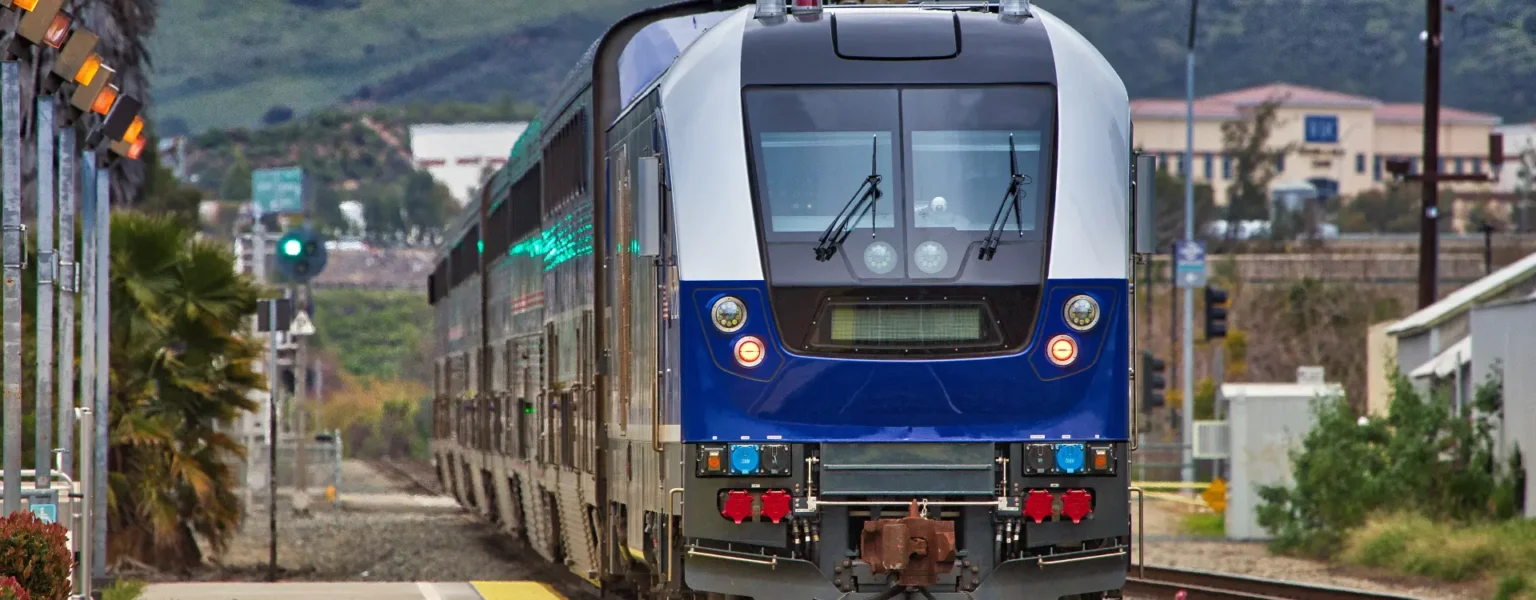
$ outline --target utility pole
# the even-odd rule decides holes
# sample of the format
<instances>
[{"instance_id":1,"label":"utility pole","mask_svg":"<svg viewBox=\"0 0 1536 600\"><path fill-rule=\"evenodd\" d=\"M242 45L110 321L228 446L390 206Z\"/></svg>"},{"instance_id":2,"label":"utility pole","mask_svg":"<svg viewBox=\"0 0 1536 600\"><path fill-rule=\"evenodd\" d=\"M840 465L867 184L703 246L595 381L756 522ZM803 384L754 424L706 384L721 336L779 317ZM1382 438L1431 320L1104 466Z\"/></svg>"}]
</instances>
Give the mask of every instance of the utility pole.
<instances>
[{"instance_id":1,"label":"utility pole","mask_svg":"<svg viewBox=\"0 0 1536 600\"><path fill-rule=\"evenodd\" d=\"M0 132L3 137L3 177L0 191L3 195L3 261L4 275L3 298L3 369L4 407L3 411L4 515L21 510L22 452L22 391L21 387L22 319L22 278L25 259L24 252L20 171L21 167L21 121L19 61L7 60L0 64Z\"/></svg>"},{"instance_id":2,"label":"utility pole","mask_svg":"<svg viewBox=\"0 0 1536 600\"><path fill-rule=\"evenodd\" d=\"M277 530L276 503L278 485L277 476L278 401L280 396L280 378L276 377L277 371L277 346L278 338L277 329L280 299L274 298L268 304L269 315L268 358L267 362L268 384L271 391L268 404L268 440L269 462L268 468L269 550L268 581L277 582Z\"/></svg>"},{"instance_id":3,"label":"utility pole","mask_svg":"<svg viewBox=\"0 0 1536 600\"><path fill-rule=\"evenodd\" d=\"M266 284L265 253L265 229L261 204L253 199L251 203L251 210L254 220L251 237L252 243L252 271L255 281L259 284ZM254 491L251 486L252 476L256 466L256 454L255 449L257 418L253 414L248 422L250 426L246 428L246 499L246 506L254 506ZM276 387L270 382L274 369L270 363L264 367L265 374L269 379L269 388ZM272 396L269 391L269 401Z\"/></svg>"},{"instance_id":4,"label":"utility pole","mask_svg":"<svg viewBox=\"0 0 1536 600\"><path fill-rule=\"evenodd\" d=\"M1427 27L1425 41L1425 86L1423 131L1424 159L1422 174L1422 202L1418 296L1418 308L1423 309L1437 300L1437 246L1439 157L1438 142L1440 107L1442 0L1427 0Z\"/></svg>"},{"instance_id":5,"label":"utility pole","mask_svg":"<svg viewBox=\"0 0 1536 600\"><path fill-rule=\"evenodd\" d=\"M58 170L59 284L58 288L59 338L57 361L58 377L57 444L62 450L62 462L66 471L74 468L74 448L73 422L75 411L75 377L74 360L76 348L75 311L75 296L79 290L78 267L74 256L77 176L75 172L76 134L72 127L65 126L58 133ZM76 481L87 481L76 472Z\"/></svg>"},{"instance_id":6,"label":"utility pole","mask_svg":"<svg viewBox=\"0 0 1536 600\"><path fill-rule=\"evenodd\" d=\"M1194 421L1193 400L1193 301L1193 289L1186 286L1183 293L1182 386L1181 417L1182 461L1181 478L1184 483L1192 483L1194 479L1193 436ZM1192 0L1189 23L1186 69L1187 88L1186 151L1183 164L1185 191L1184 216L1185 223L1184 238L1187 243L1194 240L1194 114L1195 48L1198 0Z\"/></svg>"},{"instance_id":7,"label":"utility pole","mask_svg":"<svg viewBox=\"0 0 1536 600\"><path fill-rule=\"evenodd\" d=\"M81 298L81 339L79 385L79 406L84 407L94 407L92 400L96 374L96 328L97 282L95 274L98 266L95 257L98 241L96 237L97 203L96 189L98 168L93 151L85 149L80 151L81 183L80 205L82 249L80 260L82 289ZM93 501L96 490L94 478L82 471L77 480ZM94 455L86 454L85 439L81 443L79 464L94 464ZM94 430L80 429L80 436L94 436ZM91 506L86 506L87 521L91 518ZM81 546L91 545L90 539L82 539ZM93 574L87 573L87 578Z\"/></svg>"}]
</instances>

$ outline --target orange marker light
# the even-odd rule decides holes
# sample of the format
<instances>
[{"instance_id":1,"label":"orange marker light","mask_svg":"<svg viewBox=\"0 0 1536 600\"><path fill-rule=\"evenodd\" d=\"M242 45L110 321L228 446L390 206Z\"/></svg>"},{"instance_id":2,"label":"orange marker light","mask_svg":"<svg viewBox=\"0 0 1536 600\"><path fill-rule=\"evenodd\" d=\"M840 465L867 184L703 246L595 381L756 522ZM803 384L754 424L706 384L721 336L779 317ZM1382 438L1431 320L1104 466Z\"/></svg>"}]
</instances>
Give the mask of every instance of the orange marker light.
<instances>
[{"instance_id":1,"label":"orange marker light","mask_svg":"<svg viewBox=\"0 0 1536 600\"><path fill-rule=\"evenodd\" d=\"M142 116L136 116L130 124L125 133L123 140L131 144L135 143L139 141L144 127L144 122Z\"/></svg>"},{"instance_id":2,"label":"orange marker light","mask_svg":"<svg viewBox=\"0 0 1536 600\"><path fill-rule=\"evenodd\" d=\"M147 138L141 137L133 142L128 152L127 157L132 160L138 160L147 142Z\"/></svg>"},{"instance_id":3,"label":"orange marker light","mask_svg":"<svg viewBox=\"0 0 1536 600\"><path fill-rule=\"evenodd\" d=\"M117 97L117 87L109 85L100 92L92 105L92 112L105 116L109 112Z\"/></svg>"},{"instance_id":4,"label":"orange marker light","mask_svg":"<svg viewBox=\"0 0 1536 600\"><path fill-rule=\"evenodd\" d=\"M62 47L68 36L69 30L71 23L71 18L63 13L60 13L55 15L43 37L43 42L50 47L57 49Z\"/></svg>"},{"instance_id":5,"label":"orange marker light","mask_svg":"<svg viewBox=\"0 0 1536 600\"><path fill-rule=\"evenodd\" d=\"M745 336L738 341L735 345L735 356L738 363L745 367L754 367L760 364L764 359L765 353L762 341L753 336Z\"/></svg>"},{"instance_id":6,"label":"orange marker light","mask_svg":"<svg viewBox=\"0 0 1536 600\"><path fill-rule=\"evenodd\" d=\"M13 6L27 11L34 11L39 0L14 0Z\"/></svg>"},{"instance_id":7,"label":"orange marker light","mask_svg":"<svg viewBox=\"0 0 1536 600\"><path fill-rule=\"evenodd\" d=\"M1074 362L1077 357L1078 351L1077 345L1071 337L1065 334L1061 334L1050 339L1046 346L1046 354L1050 361L1058 366L1066 366Z\"/></svg>"},{"instance_id":8,"label":"orange marker light","mask_svg":"<svg viewBox=\"0 0 1536 600\"><path fill-rule=\"evenodd\" d=\"M80 68L74 76L74 81L81 85L90 85L101 66L102 58L99 54L91 53L82 64Z\"/></svg>"}]
</instances>

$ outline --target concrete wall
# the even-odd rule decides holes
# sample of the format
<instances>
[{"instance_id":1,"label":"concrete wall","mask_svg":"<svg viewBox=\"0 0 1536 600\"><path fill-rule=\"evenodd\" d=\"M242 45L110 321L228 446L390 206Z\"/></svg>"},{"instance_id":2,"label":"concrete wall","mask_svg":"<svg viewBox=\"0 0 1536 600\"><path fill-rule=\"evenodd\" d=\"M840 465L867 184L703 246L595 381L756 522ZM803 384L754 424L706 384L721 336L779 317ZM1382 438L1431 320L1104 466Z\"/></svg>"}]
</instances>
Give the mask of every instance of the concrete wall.
<instances>
[{"instance_id":1,"label":"concrete wall","mask_svg":"<svg viewBox=\"0 0 1536 600\"><path fill-rule=\"evenodd\" d=\"M1391 398L1392 388L1389 366L1397 363L1397 339L1385 333L1396 321L1388 321L1372 325L1367 331L1367 412L1373 416L1383 416L1387 414Z\"/></svg>"},{"instance_id":2,"label":"concrete wall","mask_svg":"<svg viewBox=\"0 0 1536 600\"><path fill-rule=\"evenodd\" d=\"M1505 415L1498 436L1500 448L1506 455L1517 447L1521 450L1525 464L1529 465L1536 445L1536 368L1536 317L1536 298L1476 308L1472 313L1473 347L1471 381L1480 384L1493 371L1495 364L1502 366ZM1536 477L1526 477L1526 517L1536 517Z\"/></svg>"}]
</instances>

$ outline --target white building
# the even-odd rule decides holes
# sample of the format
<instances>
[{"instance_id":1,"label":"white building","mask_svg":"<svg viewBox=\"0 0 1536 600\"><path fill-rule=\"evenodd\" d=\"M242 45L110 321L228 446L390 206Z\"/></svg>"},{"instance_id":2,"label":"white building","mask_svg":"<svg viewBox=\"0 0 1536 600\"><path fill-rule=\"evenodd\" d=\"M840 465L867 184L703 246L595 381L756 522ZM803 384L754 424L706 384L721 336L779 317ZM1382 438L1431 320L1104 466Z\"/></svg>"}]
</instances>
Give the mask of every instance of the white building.
<instances>
[{"instance_id":1,"label":"white building","mask_svg":"<svg viewBox=\"0 0 1536 600\"><path fill-rule=\"evenodd\" d=\"M513 145L528 126L526 122L507 123L425 124L411 126L409 130L411 149L416 167L426 171L446 186L461 205L469 203L471 192L481 186L483 173L504 166Z\"/></svg>"},{"instance_id":2,"label":"white building","mask_svg":"<svg viewBox=\"0 0 1536 600\"><path fill-rule=\"evenodd\" d=\"M1509 125L1496 128L1504 137L1504 148L1505 160L1499 174L1497 192L1510 193L1518 191L1520 169L1522 157L1530 164L1532 169L1536 172L1536 123Z\"/></svg>"}]
</instances>

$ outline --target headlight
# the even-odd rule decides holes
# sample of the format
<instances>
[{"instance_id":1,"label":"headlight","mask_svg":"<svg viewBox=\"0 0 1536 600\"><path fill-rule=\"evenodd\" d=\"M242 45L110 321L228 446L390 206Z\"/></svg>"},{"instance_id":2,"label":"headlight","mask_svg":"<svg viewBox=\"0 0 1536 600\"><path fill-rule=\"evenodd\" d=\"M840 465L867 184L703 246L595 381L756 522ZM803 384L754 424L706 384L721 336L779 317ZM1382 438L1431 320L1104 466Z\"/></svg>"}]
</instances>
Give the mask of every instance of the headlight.
<instances>
[{"instance_id":1,"label":"headlight","mask_svg":"<svg viewBox=\"0 0 1536 600\"><path fill-rule=\"evenodd\" d=\"M738 298L728 296L719 299L714 304L711 311L714 324L721 332L730 333L738 331L744 326L747 315L744 304Z\"/></svg>"},{"instance_id":2,"label":"headlight","mask_svg":"<svg viewBox=\"0 0 1536 600\"><path fill-rule=\"evenodd\" d=\"M1099 319L1099 306L1094 299L1086 295L1077 295L1068 300L1064 310L1064 317L1069 326L1078 331L1086 331L1094 327Z\"/></svg>"}]
</instances>

